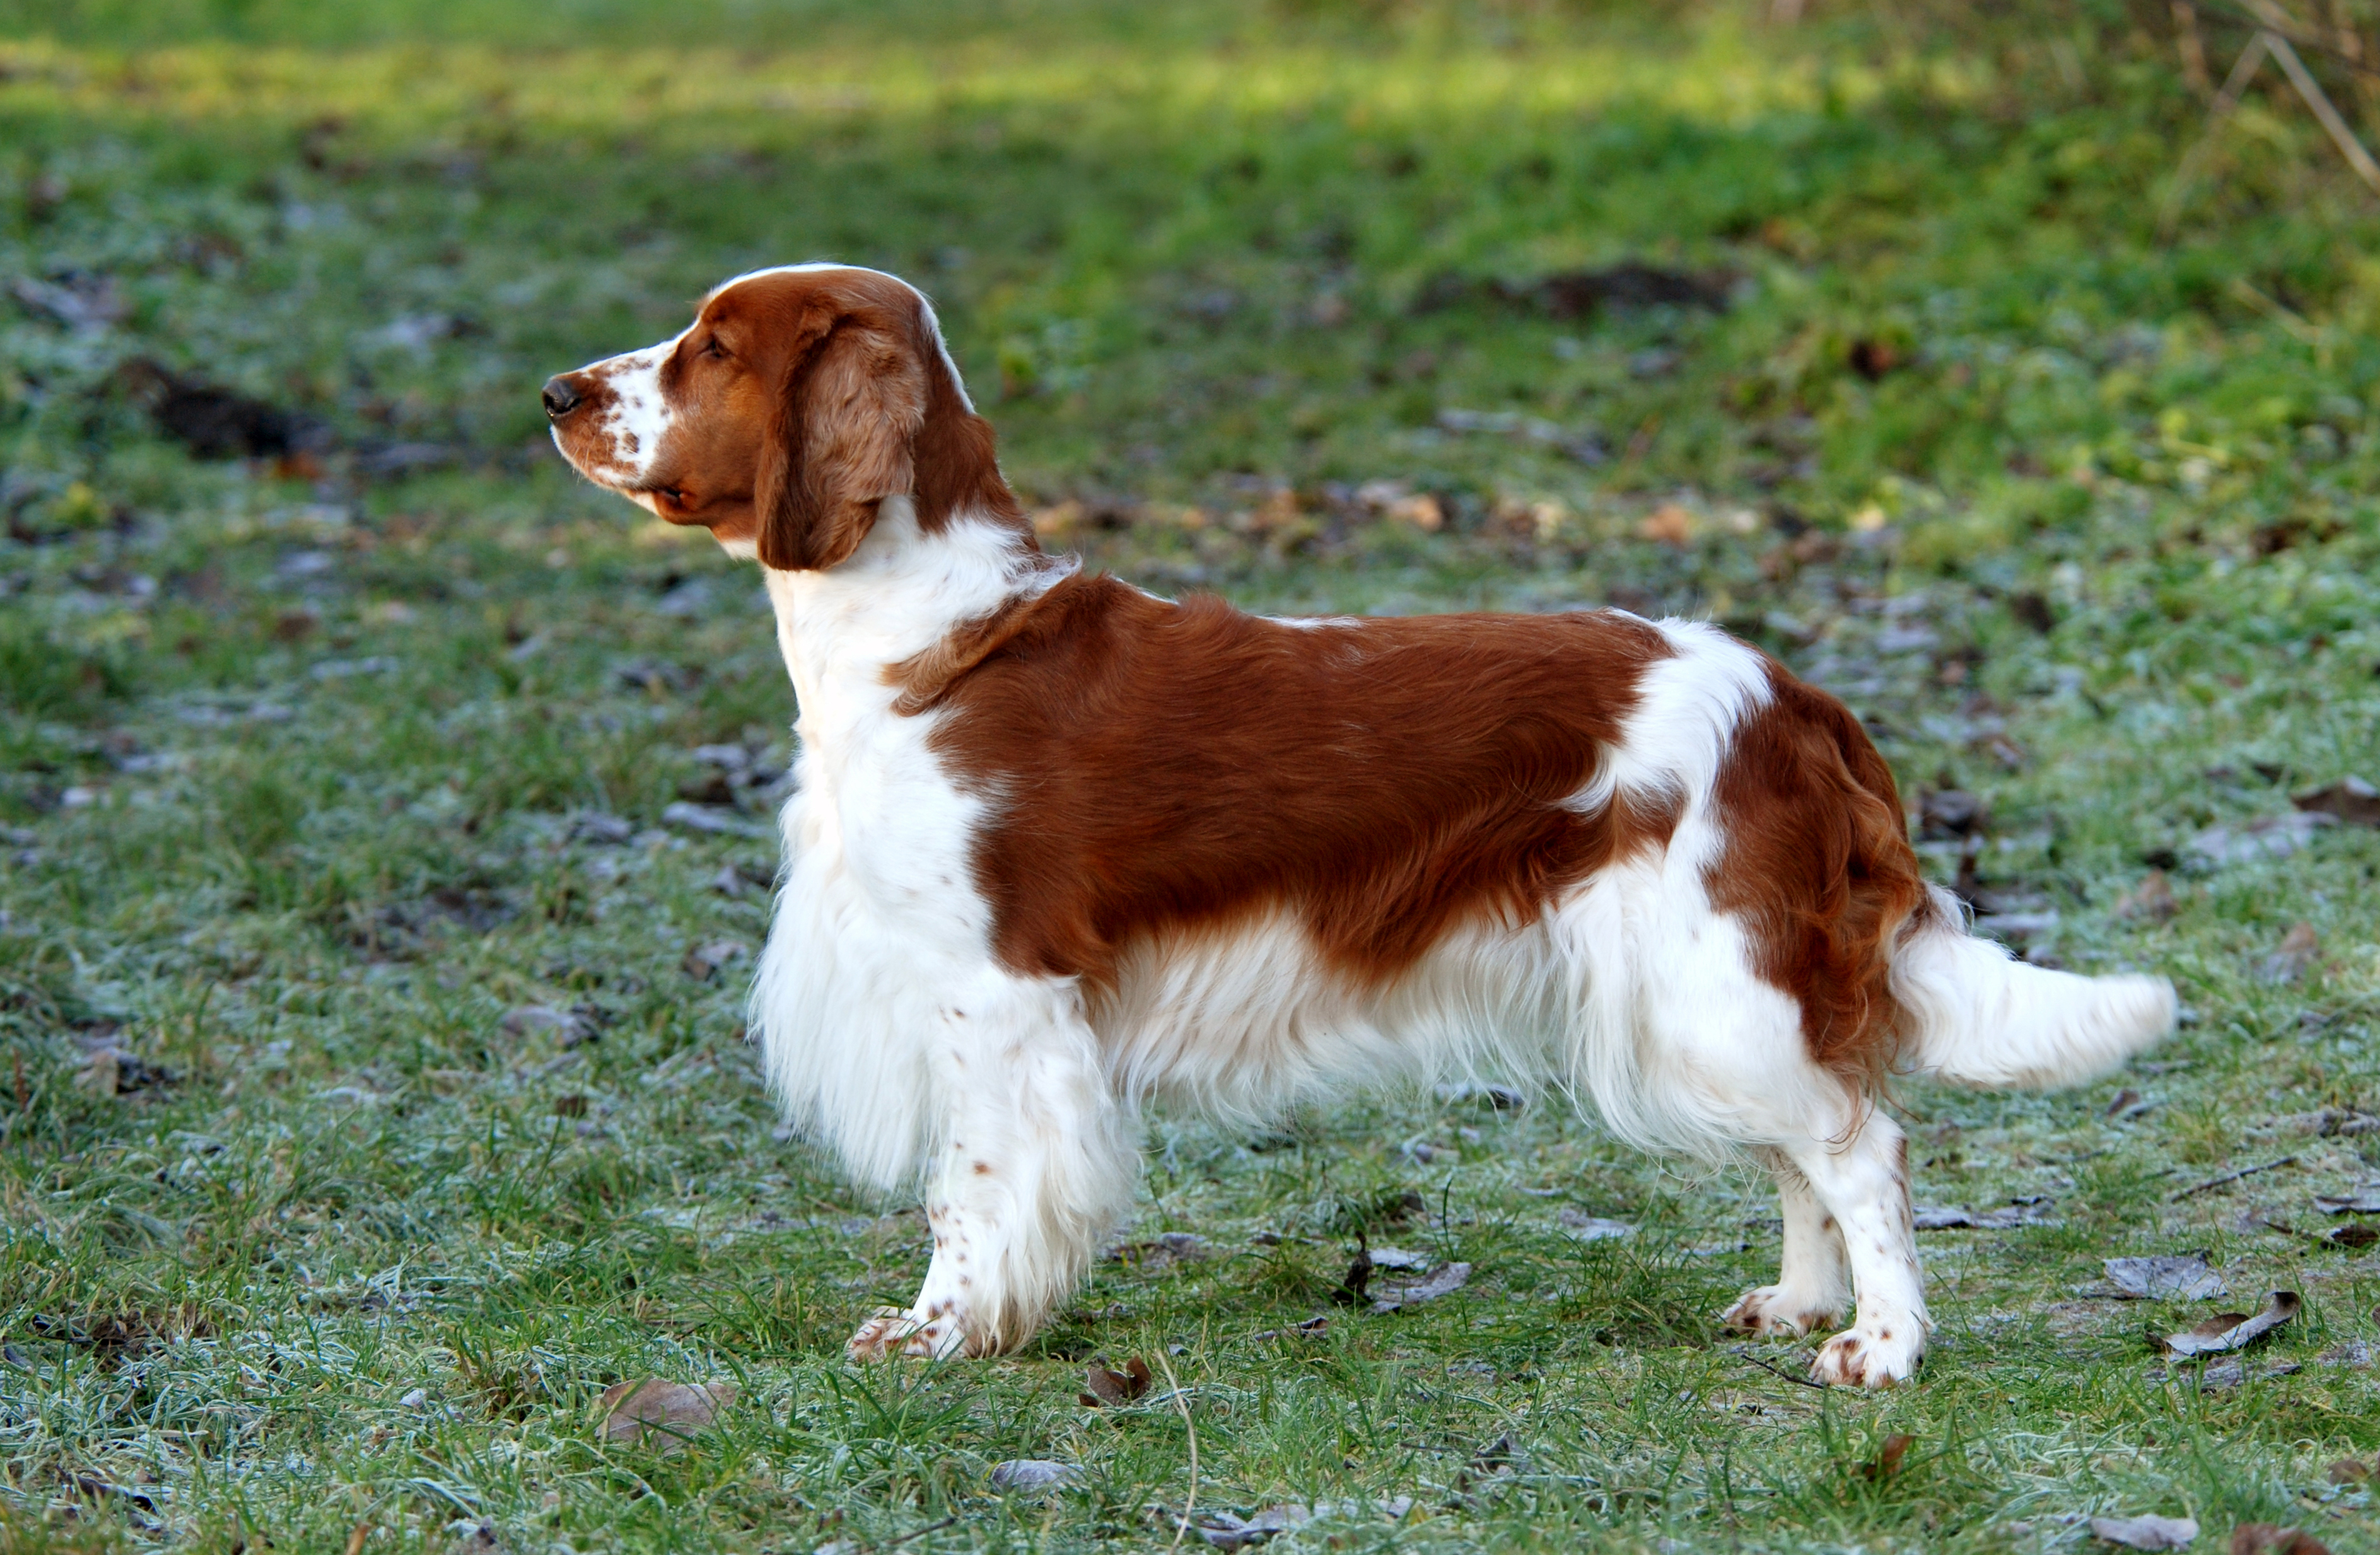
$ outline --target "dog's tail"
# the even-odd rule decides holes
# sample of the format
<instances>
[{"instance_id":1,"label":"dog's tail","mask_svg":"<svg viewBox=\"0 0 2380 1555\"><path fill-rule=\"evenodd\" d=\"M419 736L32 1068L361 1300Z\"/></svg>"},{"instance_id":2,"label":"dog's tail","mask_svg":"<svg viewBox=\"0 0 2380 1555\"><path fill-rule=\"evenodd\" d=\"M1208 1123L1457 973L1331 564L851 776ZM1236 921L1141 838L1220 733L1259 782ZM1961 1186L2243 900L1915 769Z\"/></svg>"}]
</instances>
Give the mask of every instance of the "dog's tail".
<instances>
[{"instance_id":1,"label":"dog's tail","mask_svg":"<svg viewBox=\"0 0 2380 1555\"><path fill-rule=\"evenodd\" d=\"M2177 1006L2173 987L2164 978L2138 976L2087 977L2039 967L2011 958L2005 947L1966 933L1959 903L1937 887L1894 948L1889 983L1908 1023L1900 1064L1913 1073L1985 1087L2048 1088L2077 1083L2101 1075L2165 1036L2175 1025Z\"/></svg>"}]
</instances>

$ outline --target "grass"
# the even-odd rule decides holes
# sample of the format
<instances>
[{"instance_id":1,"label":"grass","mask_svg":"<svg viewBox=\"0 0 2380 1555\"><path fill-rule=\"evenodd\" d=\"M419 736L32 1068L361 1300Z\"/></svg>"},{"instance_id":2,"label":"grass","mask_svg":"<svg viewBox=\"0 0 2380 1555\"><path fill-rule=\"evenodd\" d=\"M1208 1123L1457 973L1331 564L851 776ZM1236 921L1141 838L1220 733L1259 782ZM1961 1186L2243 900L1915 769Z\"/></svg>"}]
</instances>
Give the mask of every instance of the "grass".
<instances>
[{"instance_id":1,"label":"grass","mask_svg":"<svg viewBox=\"0 0 2380 1555\"><path fill-rule=\"evenodd\" d=\"M2380 1136L2321 1132L2320 1113L2380 1112L2379 832L2338 826L2294 853L2215 866L2189 844L2351 772L2380 780L2380 280L2374 205L2289 102L2256 94L2187 185L2175 171L2204 115L2170 69L2163 11L2034 7L1998 21L1889 3L1773 29L1752 9L1013 5L952 21L924 8L183 5L0 5L0 272L115 298L122 317L87 330L0 301L0 1549L779 1550L1172 1545L1167 1508L1342 1502L1293 1547L1994 1550L2079 1548L2093 1512L2300 1524L2340 1551L2380 1549L2366 1490L2331 1484L2326 1464L2380 1451L2374 1252L2321 1244L2313 1199L2373 1174ZM1205 1259L1107 1264L1034 1348L997 1363L849 1370L841 1339L923 1270L920 1218L856 1197L774 1123L738 1030L744 958L696 974L763 930L769 844L665 822L682 790L721 796L698 746L746 747L732 820L764 818L793 709L751 576L570 480L538 438L544 374L674 330L700 288L747 265L818 254L888 266L925 283L1050 536L1138 580L1277 609L1548 608L1607 600L1718 618L1840 691L1866 717L1910 793L1961 785L1989 801L1982 889L2037 915L2032 954L2174 976L2195 1020L2149 1063L2061 1098L1904 1092L1922 1203L2046 1202L2030 1224L1924 1236L1939 1336L1918 1385L1875 1398L1800 1387L1801 1350L1727 1343L1710 1316L1775 1266L1775 1209L1759 1182L1636 1157L1560 1106L1389 1095L1245 1138L1157 1116L1138 1228L1203 1235ZM2212 1306L2097 1299L2103 1257L2201 1248L2243 1307L2283 1287L2307 1301L2233 1387L2157 1360L2148 1342ZM138 357L244 390L322 422L330 448L281 461L200 461L155 433L118 369ZM1494 289L1628 259L1724 276L1726 310L1658 307L1556 320ZM740 1397L684 1452L606 1441L594 1400L641 1376L738 1382ZM1466 1290L1390 1318L1332 1305L1358 1237L1475 1266ZM1164 1356L1183 1386L1100 1410L1075 1402L1087 1362ZM1062 1494L996 1494L990 1466L1023 1456L1081 1465ZM2294 980L2261 971L2296 923L2320 949ZM1577 1241L1561 1209L1633 1222L1625 1240ZM2172 915L2118 912L2161 863Z\"/></svg>"}]
</instances>

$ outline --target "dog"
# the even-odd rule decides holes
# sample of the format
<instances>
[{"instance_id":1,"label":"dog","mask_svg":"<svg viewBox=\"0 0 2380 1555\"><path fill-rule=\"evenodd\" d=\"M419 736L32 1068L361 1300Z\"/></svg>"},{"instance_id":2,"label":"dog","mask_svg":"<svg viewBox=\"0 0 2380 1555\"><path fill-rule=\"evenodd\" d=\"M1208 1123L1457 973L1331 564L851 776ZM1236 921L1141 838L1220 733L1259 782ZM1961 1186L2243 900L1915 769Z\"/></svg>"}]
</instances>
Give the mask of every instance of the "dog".
<instances>
[{"instance_id":1,"label":"dog","mask_svg":"<svg viewBox=\"0 0 2380 1555\"><path fill-rule=\"evenodd\" d=\"M1255 617L1205 595L1168 601L1041 551L921 293L882 272L816 263L754 272L718 286L677 337L550 379L542 397L561 453L589 480L759 563L798 703L797 787L782 815L786 861L750 1004L768 1077L790 1121L871 1185L923 1188L934 1250L915 1304L875 1312L848 1342L851 1357L988 1355L1022 1344L1071 1290L1134 1201L1140 1110L1164 1100L1245 1124L1398 1075L1491 1071L1568 1088L1633 1144L1715 1160L1750 1155L1775 1173L1783 1207L1782 1271L1721 1316L1736 1330L1798 1337L1854 1314L1815 1355L1816 1382L1886 1387L1912 1374L1930 1328L1912 1235L1905 1136L1876 1102L1896 1072L1989 1087L2055 1087L2105 1072L2171 1028L2176 1000L2165 980L2046 971L1968 935L1957 900L1923 881L1891 772L1846 707L1711 626L1612 612L1390 619Z\"/></svg>"}]
</instances>

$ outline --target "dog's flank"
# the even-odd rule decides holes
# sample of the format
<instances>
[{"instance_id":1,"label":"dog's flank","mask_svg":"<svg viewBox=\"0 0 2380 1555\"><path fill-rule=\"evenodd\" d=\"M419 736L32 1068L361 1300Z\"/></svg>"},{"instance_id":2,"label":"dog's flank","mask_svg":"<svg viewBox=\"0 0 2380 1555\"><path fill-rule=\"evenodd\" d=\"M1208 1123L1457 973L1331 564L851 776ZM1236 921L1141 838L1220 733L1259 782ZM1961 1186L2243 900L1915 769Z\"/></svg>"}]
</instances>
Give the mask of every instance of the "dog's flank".
<instances>
[{"instance_id":1,"label":"dog's flank","mask_svg":"<svg viewBox=\"0 0 2380 1555\"><path fill-rule=\"evenodd\" d=\"M2171 1025L2171 990L2150 978L2086 979L2010 962L1922 881L1889 771L1843 706L1709 626L1619 613L1270 622L1207 598L1166 601L1040 553L919 294L879 272L802 265L728 283L674 341L558 377L547 388L558 443L581 471L761 561L800 708L799 785L783 818L789 863L752 997L768 1073L790 1116L868 1182L924 1188L935 1250L917 1302L861 1327L853 1355L993 1353L1028 1338L1132 1204L1139 1109L1160 1098L1247 1120L1394 1076L1485 1069L1567 1085L1631 1141L1713 1159L1746 1151L1776 1172L1786 1214L1782 1274L1724 1315L1738 1329L1799 1334L1856 1308L1812 1367L1820 1381L1887 1385L1911 1374L1929 1328L1910 1224L1905 1141L1873 1099L1895 1067L1988 1086L2065 1084L2118 1063Z\"/></svg>"}]
</instances>

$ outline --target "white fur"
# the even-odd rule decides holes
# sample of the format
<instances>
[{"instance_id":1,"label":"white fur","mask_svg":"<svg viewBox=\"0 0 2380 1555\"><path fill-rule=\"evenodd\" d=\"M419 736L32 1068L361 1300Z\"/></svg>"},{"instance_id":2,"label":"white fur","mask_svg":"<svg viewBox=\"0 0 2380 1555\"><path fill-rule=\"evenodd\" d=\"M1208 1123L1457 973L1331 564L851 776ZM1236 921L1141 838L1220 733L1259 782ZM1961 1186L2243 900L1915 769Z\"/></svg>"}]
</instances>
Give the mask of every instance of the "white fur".
<instances>
[{"instance_id":1,"label":"white fur","mask_svg":"<svg viewBox=\"0 0 2380 1555\"><path fill-rule=\"evenodd\" d=\"M598 428L608 443L601 466L585 471L589 477L616 489L650 511L660 512L654 495L636 489L648 480L674 413L660 383L660 371L685 334L669 341L596 362L581 371L602 381L609 390ZM558 448L570 455L558 425L551 432Z\"/></svg>"},{"instance_id":2,"label":"white fur","mask_svg":"<svg viewBox=\"0 0 2380 1555\"><path fill-rule=\"evenodd\" d=\"M1963 913L1955 896L1936 890L1937 921L1901 946L1893 966L1895 994L1914 1015L1921 1039L1908 1059L1914 1069L1945 1079L1981 1087L2046 1088L2081 1083L2114 1068L2174 1023L2177 1011L2174 990L2164 979L2138 976L2086 978L2014 961L2001 945L1969 936L1961 926Z\"/></svg>"},{"instance_id":3,"label":"white fur","mask_svg":"<svg viewBox=\"0 0 2380 1555\"><path fill-rule=\"evenodd\" d=\"M1572 806L1593 814L1621 799L1675 802L1681 818L1667 845L1614 863L1521 924L1465 923L1386 986L1363 987L1334 974L1286 905L1230 927L1169 932L1123 947L1111 990L1007 971L992 952L993 912L974 883L973 844L989 820L1032 804L1032 793L963 787L932 748L941 711L902 715L884 673L1011 598L1047 588L1066 571L996 526L962 517L929 537L895 496L851 558L825 572L766 573L782 650L799 698L797 789L783 815L787 867L751 1000L767 1073L789 1116L867 1183L924 1189L935 1250L917 1302L876 1314L851 1341L855 1357L990 1350L1019 1342L1066 1294L1133 1200L1139 1108L1164 1099L1246 1124L1395 1075L1490 1073L1558 1086L1593 1102L1616 1133L1645 1146L1716 1158L1749 1149L1773 1167L1785 1204L1786 1248L1779 1283L1746 1294L1726 1318L1755 1332L1803 1334L1856 1296L1855 1324L1823 1346L1812 1370L1821 1380L1884 1385L1910 1375L1929 1326L1916 1264L1900 1130L1807 1055L1795 1002L1755 974L1744 924L1715 908L1706 880L1725 841L1713 791L1738 725L1771 696L1765 661L1706 625L1658 623L1672 653L1643 675L1638 703ZM1929 1071L1985 1083L2042 1083L2071 1075L2142 1045L2171 1014L2162 985L2050 978L1937 924L1900 946L1894 980L1921 1026L1913 1051ZM1367 624L1336 617L1279 626L1343 632L1360 654Z\"/></svg>"}]
</instances>

